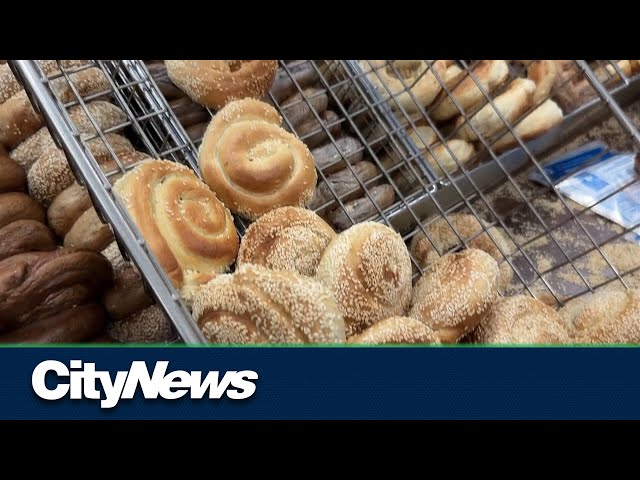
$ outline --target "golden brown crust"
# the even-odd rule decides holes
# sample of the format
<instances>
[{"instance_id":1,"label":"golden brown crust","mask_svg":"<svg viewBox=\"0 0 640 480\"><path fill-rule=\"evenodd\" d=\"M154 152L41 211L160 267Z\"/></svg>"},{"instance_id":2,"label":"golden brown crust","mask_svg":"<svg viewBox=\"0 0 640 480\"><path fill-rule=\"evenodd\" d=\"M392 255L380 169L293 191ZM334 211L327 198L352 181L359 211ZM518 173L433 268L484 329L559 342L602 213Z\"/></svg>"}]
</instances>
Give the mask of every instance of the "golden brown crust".
<instances>
[{"instance_id":1,"label":"golden brown crust","mask_svg":"<svg viewBox=\"0 0 640 480\"><path fill-rule=\"evenodd\" d=\"M438 121L442 121L450 119L461 113L452 100L452 97L465 113L470 113L473 108L487 101L481 89L477 86L478 82L484 91L489 94L506 81L509 75L509 69L507 63L503 60L482 60L472 71L477 83L464 69L459 75L467 75L451 92L451 96L447 95L443 90L436 101L443 100L438 103L430 114L433 119Z\"/></svg>"},{"instance_id":2,"label":"golden brown crust","mask_svg":"<svg viewBox=\"0 0 640 480\"><path fill-rule=\"evenodd\" d=\"M253 265L243 265L233 274L220 275L198 291L193 298L193 315L207 340L218 343L341 343L346 342L344 322L335 300L328 289L318 281L291 271L276 271Z\"/></svg>"},{"instance_id":3,"label":"golden brown crust","mask_svg":"<svg viewBox=\"0 0 640 480\"><path fill-rule=\"evenodd\" d=\"M74 224L70 231L64 236L64 246L69 247L99 252L106 248L114 239L114 236L110 226L102 222L98 216L95 209L91 207L82 214Z\"/></svg>"},{"instance_id":4,"label":"golden brown crust","mask_svg":"<svg viewBox=\"0 0 640 480\"><path fill-rule=\"evenodd\" d=\"M91 252L59 249L48 252L26 253L10 257L0 261L0 331L7 331L48 316L54 315L75 305L82 304L98 298L102 290L112 283L112 270L108 261L101 255Z\"/></svg>"},{"instance_id":5,"label":"golden brown crust","mask_svg":"<svg viewBox=\"0 0 640 480\"><path fill-rule=\"evenodd\" d=\"M115 322L108 326L108 331L109 335L118 342L127 343L165 343L171 340L174 336L171 324L162 311L158 306L152 305L139 312L137 312L126 318Z\"/></svg>"},{"instance_id":6,"label":"golden brown crust","mask_svg":"<svg viewBox=\"0 0 640 480\"><path fill-rule=\"evenodd\" d=\"M206 132L199 153L199 165L205 181L230 210L253 220L273 209L283 206L305 206L312 198L317 179L313 156L306 145L293 135L280 127L281 118L276 110L266 103L253 99L245 99L229 103L214 116Z\"/></svg>"},{"instance_id":7,"label":"golden brown crust","mask_svg":"<svg viewBox=\"0 0 640 480\"><path fill-rule=\"evenodd\" d=\"M278 65L277 60L165 60L167 74L176 85L197 103L213 109L220 109L232 101L249 97L260 99L266 95L274 80Z\"/></svg>"},{"instance_id":8,"label":"golden brown crust","mask_svg":"<svg viewBox=\"0 0 640 480\"><path fill-rule=\"evenodd\" d=\"M516 296L503 298L497 301L488 314L471 334L471 339L476 343L499 344L561 344L568 343L569 337L565 323L555 310L538 300L526 295L518 295Z\"/></svg>"},{"instance_id":9,"label":"golden brown crust","mask_svg":"<svg viewBox=\"0 0 640 480\"><path fill-rule=\"evenodd\" d=\"M640 290L636 289L629 290L621 289L605 289L577 298L566 305L559 311L569 326L573 343L588 344L640 343Z\"/></svg>"},{"instance_id":10,"label":"golden brown crust","mask_svg":"<svg viewBox=\"0 0 640 480\"><path fill-rule=\"evenodd\" d=\"M23 168L10 158L0 153L0 193L13 192L27 192L27 178L25 170Z\"/></svg>"},{"instance_id":11,"label":"golden brown crust","mask_svg":"<svg viewBox=\"0 0 640 480\"><path fill-rule=\"evenodd\" d=\"M145 161L118 180L114 186L114 190L120 198L157 259L176 287L206 283L217 273L225 272L235 259L239 248L239 239L230 213L209 188L186 166L166 160Z\"/></svg>"},{"instance_id":12,"label":"golden brown crust","mask_svg":"<svg viewBox=\"0 0 640 480\"><path fill-rule=\"evenodd\" d=\"M497 297L497 287L499 272L497 263L489 254L477 249L467 249L461 252L446 254L428 267L415 286L409 316L416 318L431 326L443 343L454 343L476 327L488 312Z\"/></svg>"},{"instance_id":13,"label":"golden brown crust","mask_svg":"<svg viewBox=\"0 0 640 480\"><path fill-rule=\"evenodd\" d=\"M458 139L450 139L446 144L439 143L431 147L433 155L427 151L424 152L424 156L427 161L434 171L440 177L444 175L441 165L449 174L458 170L460 166L464 167L471 159L475 153L475 149L472 143Z\"/></svg>"},{"instance_id":14,"label":"golden brown crust","mask_svg":"<svg viewBox=\"0 0 640 480\"><path fill-rule=\"evenodd\" d=\"M406 247L400 235L387 226L372 222L365 222L356 225L339 234L326 248L317 270L317 278L326 285L335 297L345 320L347 336L355 335L379 321L390 316L403 315L410 301L412 284L411 273L411 261Z\"/></svg>"},{"instance_id":15,"label":"golden brown crust","mask_svg":"<svg viewBox=\"0 0 640 480\"><path fill-rule=\"evenodd\" d=\"M480 135L486 140L508 129L497 112L511 125L532 106L536 87L532 80L517 78L511 82L505 92L494 98L493 103L495 107L488 103L470 118L471 124ZM460 127L456 134L457 138L472 142L478 140L478 136L461 115L456 121L455 126Z\"/></svg>"},{"instance_id":16,"label":"golden brown crust","mask_svg":"<svg viewBox=\"0 0 640 480\"><path fill-rule=\"evenodd\" d=\"M241 241L237 261L238 266L249 263L263 266L270 269L279 270L295 271L303 275L314 276L321 257L328 244L336 235L332 228L321 218L312 211L296 207L281 207L266 214L250 225Z\"/></svg>"},{"instance_id":17,"label":"golden brown crust","mask_svg":"<svg viewBox=\"0 0 640 480\"><path fill-rule=\"evenodd\" d=\"M41 205L24 193L14 192L9 193L4 193L0 194L0 228L18 220L27 219L45 223L45 212Z\"/></svg>"},{"instance_id":18,"label":"golden brown crust","mask_svg":"<svg viewBox=\"0 0 640 480\"><path fill-rule=\"evenodd\" d=\"M563 118L563 113L559 106L552 100L548 99L518 123L514 128L516 134L524 143L538 137L562 122ZM492 149L496 152L501 152L519 145L512 134L508 133L501 137L492 145Z\"/></svg>"},{"instance_id":19,"label":"golden brown crust","mask_svg":"<svg viewBox=\"0 0 640 480\"><path fill-rule=\"evenodd\" d=\"M420 230L413 237L410 244L410 251L419 266L424 269L439 259L441 254L449 251L458 245L462 244L455 232L464 240L474 239L469 241L469 247L481 250L489 254L499 263L500 273L500 288L504 289L510 284L514 272L508 262L504 261L500 249L507 255L515 252L515 245L496 226L489 229L493 238L486 232L479 234L485 229L474 215L460 213L455 213L447 216L455 231L449 226L446 220L442 217L424 227L431 240Z\"/></svg>"},{"instance_id":20,"label":"golden brown crust","mask_svg":"<svg viewBox=\"0 0 640 480\"><path fill-rule=\"evenodd\" d=\"M0 260L19 254L36 251L50 251L56 248L55 236L43 223L33 220L18 220L0 228Z\"/></svg>"},{"instance_id":21,"label":"golden brown crust","mask_svg":"<svg viewBox=\"0 0 640 480\"><path fill-rule=\"evenodd\" d=\"M440 342L435 332L427 325L411 317L406 317L396 316L382 320L368 328L359 334L348 338L347 343L356 344L439 344Z\"/></svg>"},{"instance_id":22,"label":"golden brown crust","mask_svg":"<svg viewBox=\"0 0 640 480\"><path fill-rule=\"evenodd\" d=\"M92 203L86 188L74 183L57 195L51 204L47 211L47 215L48 223L55 233L62 238L69 232L75 223L85 211L92 207Z\"/></svg>"},{"instance_id":23,"label":"golden brown crust","mask_svg":"<svg viewBox=\"0 0 640 480\"><path fill-rule=\"evenodd\" d=\"M395 69L385 60L367 60L358 62L374 87L383 98L389 98L392 94L393 100L388 101L393 108L397 108L397 103L408 112L418 112L420 107L424 108L431 104L443 87L434 74L436 72L441 81L445 81L447 68L446 61L440 60L432 62L430 66L424 60L397 60L393 61Z\"/></svg>"},{"instance_id":24,"label":"golden brown crust","mask_svg":"<svg viewBox=\"0 0 640 480\"><path fill-rule=\"evenodd\" d=\"M23 141L36 132L43 124L41 116L35 112L25 91L22 90L0 105L0 142L12 149L16 147ZM69 75L70 79L74 84L81 97L107 91L109 90L109 83L105 75L99 68L92 67ZM76 99L75 94L66 78L61 77L51 81L51 87L54 93L63 104Z\"/></svg>"},{"instance_id":25,"label":"golden brown crust","mask_svg":"<svg viewBox=\"0 0 640 480\"><path fill-rule=\"evenodd\" d=\"M18 343L41 344L64 343L75 343L86 342L102 331L106 325L107 319L104 309L100 305L93 303L76 306L52 316L38 320L10 332L0 337L0 343Z\"/></svg>"},{"instance_id":26,"label":"golden brown crust","mask_svg":"<svg viewBox=\"0 0 640 480\"><path fill-rule=\"evenodd\" d=\"M19 144L16 148L11 151L11 157L28 171L41 155L47 150L56 146L52 137L46 127L42 127L35 133ZM125 113L118 107L106 101L96 100L87 104L86 107L91 117L98 125L101 130L109 129L124 123L127 118ZM77 105L69 109L69 116L80 134L84 136L95 134L95 129L89 117L86 113L82 105Z\"/></svg>"}]
</instances>

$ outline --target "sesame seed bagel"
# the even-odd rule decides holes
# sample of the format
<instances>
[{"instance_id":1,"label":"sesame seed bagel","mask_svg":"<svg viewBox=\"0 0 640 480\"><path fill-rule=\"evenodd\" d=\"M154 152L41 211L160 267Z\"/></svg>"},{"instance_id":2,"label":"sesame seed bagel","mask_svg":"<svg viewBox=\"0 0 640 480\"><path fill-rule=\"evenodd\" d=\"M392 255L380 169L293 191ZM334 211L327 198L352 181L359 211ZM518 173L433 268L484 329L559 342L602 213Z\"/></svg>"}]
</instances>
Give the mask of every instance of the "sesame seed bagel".
<instances>
[{"instance_id":1,"label":"sesame seed bagel","mask_svg":"<svg viewBox=\"0 0 640 480\"><path fill-rule=\"evenodd\" d=\"M46 150L33 165L28 174L29 191L32 197L45 206L49 207L57 195L76 181L63 150L53 147ZM103 170L109 169L106 165L113 163L110 152L100 137L86 143L89 150ZM106 134L106 139L117 154L125 150L133 150L133 146L125 137L115 134Z\"/></svg>"},{"instance_id":2,"label":"sesame seed bagel","mask_svg":"<svg viewBox=\"0 0 640 480\"><path fill-rule=\"evenodd\" d=\"M164 343L173 339L173 333L171 324L159 307L155 305L151 305L143 310L135 313L124 319L116 321L109 325L108 330L108 335L115 340L122 343Z\"/></svg>"},{"instance_id":3,"label":"sesame seed bagel","mask_svg":"<svg viewBox=\"0 0 640 480\"><path fill-rule=\"evenodd\" d=\"M605 289L578 298L569 302L559 312L568 324L573 342L588 344L611 343L640 343L640 290L636 289L629 290L619 289Z\"/></svg>"},{"instance_id":4,"label":"sesame seed bagel","mask_svg":"<svg viewBox=\"0 0 640 480\"><path fill-rule=\"evenodd\" d=\"M499 269L495 260L488 254L481 250L469 248L460 252L446 254L428 267L415 286L409 316L419 319L434 329L442 343L455 343L478 325L489 311L497 296L497 286L499 279Z\"/></svg>"},{"instance_id":5,"label":"sesame seed bagel","mask_svg":"<svg viewBox=\"0 0 640 480\"><path fill-rule=\"evenodd\" d=\"M250 225L241 241L237 261L238 266L249 263L259 265L272 269L294 271L304 275L311 276L315 275L317 267L324 251L329 243L336 235L333 229L320 217L313 211L296 207L281 207L266 214Z\"/></svg>"},{"instance_id":6,"label":"sesame seed bagel","mask_svg":"<svg viewBox=\"0 0 640 480\"><path fill-rule=\"evenodd\" d=\"M190 97L194 101L204 106L215 109L220 109L231 101L249 97L260 99L266 95L274 80L278 65L276 60L165 60L166 71L173 83Z\"/></svg>"},{"instance_id":7,"label":"sesame seed bagel","mask_svg":"<svg viewBox=\"0 0 640 480\"><path fill-rule=\"evenodd\" d=\"M404 314L411 298L412 280L412 272L410 256L401 236L388 226L373 222L365 222L355 225L336 236L326 248L317 269L317 278L325 284L335 296L345 321L347 337L356 335L379 321L389 317Z\"/></svg>"},{"instance_id":8,"label":"sesame seed bagel","mask_svg":"<svg viewBox=\"0 0 640 480\"><path fill-rule=\"evenodd\" d=\"M368 328L361 333L353 336L348 339L347 343L358 344L418 344L422 343L431 344L439 344L440 342L435 332L427 325L420 321L410 317L396 316L388 318L377 323Z\"/></svg>"},{"instance_id":9,"label":"sesame seed bagel","mask_svg":"<svg viewBox=\"0 0 640 480\"><path fill-rule=\"evenodd\" d=\"M0 105L23 89L22 83L18 82L8 64L2 64L0 67ZM55 60L37 60L36 62L44 74L48 76L61 73L58 64ZM69 69L88 64L89 60L61 60L62 68Z\"/></svg>"},{"instance_id":10,"label":"sesame seed bagel","mask_svg":"<svg viewBox=\"0 0 640 480\"><path fill-rule=\"evenodd\" d=\"M258 100L248 98L229 103L214 116L207 129L199 152L198 161L205 182L231 211L253 220L274 209L283 206L294 206L303 207L309 203L315 190L317 175L313 156L305 144L292 134L281 128L281 117L272 106Z\"/></svg>"},{"instance_id":11,"label":"sesame seed bagel","mask_svg":"<svg viewBox=\"0 0 640 480\"><path fill-rule=\"evenodd\" d=\"M499 344L557 344L568 343L569 335L564 321L556 311L535 298L525 295L519 295L501 299L496 302L489 313L471 334L469 339L476 343Z\"/></svg>"},{"instance_id":12,"label":"sesame seed bagel","mask_svg":"<svg viewBox=\"0 0 640 480\"><path fill-rule=\"evenodd\" d=\"M27 171L47 149L55 147L54 141L46 127L42 127L38 131L18 145L10 154L11 158L17 162ZM127 118L124 112L118 107L106 101L97 100L89 103L85 106L89 112L90 117L93 118L101 130L112 128L124 123ZM73 107L69 111L69 115L72 121L81 135L88 135L95 134L95 129L81 104Z\"/></svg>"},{"instance_id":13,"label":"sesame seed bagel","mask_svg":"<svg viewBox=\"0 0 640 480\"><path fill-rule=\"evenodd\" d=\"M515 250L515 245L504 235L500 229L493 227L489 229L493 239L485 232L479 235L478 234L483 231L483 227L478 219L473 215L461 213L457 213L446 216L455 230L455 233L443 216L424 227L431 240L420 230L415 234L410 244L410 251L419 266L423 269L441 258L439 253L444 253L461 244L456 232L465 240L475 237L469 243L469 247L478 249L486 252L499 262L500 274L499 288L504 289L509 285L513 276L513 270L507 261L501 262L504 258L499 249L508 255Z\"/></svg>"},{"instance_id":14,"label":"sesame seed bagel","mask_svg":"<svg viewBox=\"0 0 640 480\"><path fill-rule=\"evenodd\" d=\"M11 150L40 129L43 125L42 117L34 110L26 93L23 89L0 105L0 141ZM92 67L77 72L71 73L69 78L76 88L78 94L83 97L109 91L109 83L107 78L100 68ZM77 99L76 95L66 77L60 77L51 81L50 86L56 96L63 104Z\"/></svg>"},{"instance_id":15,"label":"sesame seed bagel","mask_svg":"<svg viewBox=\"0 0 640 480\"><path fill-rule=\"evenodd\" d=\"M193 315L207 340L216 343L345 343L344 321L335 300L328 289L318 281L291 271L277 271L254 265L244 265L232 274L220 275L197 291L193 298Z\"/></svg>"}]
</instances>

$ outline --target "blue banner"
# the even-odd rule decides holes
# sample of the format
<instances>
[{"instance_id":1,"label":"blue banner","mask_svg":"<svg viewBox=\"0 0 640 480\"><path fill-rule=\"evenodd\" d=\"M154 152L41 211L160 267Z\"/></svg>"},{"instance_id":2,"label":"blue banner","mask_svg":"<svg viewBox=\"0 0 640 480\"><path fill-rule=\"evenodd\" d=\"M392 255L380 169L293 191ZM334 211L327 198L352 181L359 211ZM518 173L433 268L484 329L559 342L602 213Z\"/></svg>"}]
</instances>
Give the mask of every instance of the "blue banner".
<instances>
[{"instance_id":1,"label":"blue banner","mask_svg":"<svg viewBox=\"0 0 640 480\"><path fill-rule=\"evenodd\" d=\"M489 348L485 347L295 348L232 348L182 347L160 348L44 348L0 348L0 419L364 419L640 419L640 348Z\"/></svg>"}]
</instances>

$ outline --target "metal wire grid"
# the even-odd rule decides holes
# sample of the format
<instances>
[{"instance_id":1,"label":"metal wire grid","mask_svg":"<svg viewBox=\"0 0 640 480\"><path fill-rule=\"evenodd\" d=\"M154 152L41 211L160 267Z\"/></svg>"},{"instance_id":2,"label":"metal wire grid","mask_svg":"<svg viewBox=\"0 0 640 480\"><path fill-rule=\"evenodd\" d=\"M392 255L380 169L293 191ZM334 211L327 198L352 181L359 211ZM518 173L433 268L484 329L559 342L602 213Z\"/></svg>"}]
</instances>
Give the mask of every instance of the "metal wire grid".
<instances>
[{"instance_id":1,"label":"metal wire grid","mask_svg":"<svg viewBox=\"0 0 640 480\"><path fill-rule=\"evenodd\" d=\"M622 70L616 61L598 61L590 66L585 61L575 61L575 73L554 87L554 92L582 79L591 87L591 99L566 113L563 125L546 134L542 139L526 142L515 133L514 128L546 99L533 104L515 122L508 122L495 106L494 99L508 88L509 81L490 93L485 90L473 73L478 61L457 61L479 88L484 98L496 111L505 128L493 138L485 138L469 120L483 104L472 110L464 111L450 93L467 77L460 77L456 84L448 86L430 65L427 71L432 72L449 98L477 136L481 147L475 155L475 159L463 166L447 143L457 132L455 128L444 135L428 114L439 102L433 103L426 109L418 105L409 85L401 92L380 96L372 87L364 71L353 61L309 61L318 76L316 85L329 95L330 103L340 115L340 119L326 126L313 106L313 96L304 96L305 88L297 82L288 63L281 60L280 67L290 78L302 98L288 105L270 94L270 100L283 116L287 128L296 133L296 127L289 121L287 110L297 103L305 103L324 132L329 142L335 146L337 140L330 128L339 123L361 142L366 156L378 167L378 175L362 182L344 155L337 161L357 179L358 186L339 195L328 185L333 197L315 210L322 215L332 205L341 209L352 224L356 222L344 205L355 194L363 194L375 208L374 214L364 220L382 221L402 233L407 244L418 231L425 235L436 250L441 255L468 245L481 235L487 235L512 269L517 279L531 295L540 296L532 287L536 281L541 282L555 304L561 305L571 298L616 280L627 286L623 277L634 272L637 268L624 272L618 271L601 247L623 236L635 227L609 237L599 243L581 218L599 204L635 182L631 182L588 208L574 208L552 187L550 194L560 202L569 217L553 223L532 202L536 199L525 192L515 173L525 167L535 168L545 177L539 158L544 151L563 142L606 116L614 115L630 137L639 144L637 130L613 98L627 92L637 78L633 78ZM543 232L519 242L507 224L507 219L516 208L499 211L488 198L487 189L504 181L513 187ZM419 122L432 128L458 166L458 171L449 172L441 163L431 147L419 148L407 138L407 128L416 128ZM594 285L575 263L595 250L600 254L615 275ZM559 295L548 279L548 275L568 264L586 287L569 295ZM564 259L548 268L538 268L529 248L546 235L560 252ZM425 227L442 217L458 239L458 244L449 250L442 252ZM464 239L450 220L450 214L465 209L481 221L482 229L472 236ZM578 234L589 240L590 247L573 253L557 236L570 223L576 223ZM380 206L371 195L371 187L381 182L388 183L394 190L396 200L392 206ZM510 132L517 146L506 153L494 151L493 146L501 136ZM396 100L406 90L417 105L418 114L410 115ZM515 251L505 251L496 239L494 227L500 227L515 247ZM429 152L444 174L439 179L424 159L423 152ZM522 69L510 64L509 79L522 76ZM393 165L384 165L380 160L391 153L398 159ZM390 67L402 79L392 61L387 61L382 68ZM319 169L320 181L327 181L326 169ZM417 276L423 271L412 254ZM303 141L312 134L300 136ZM483 155L486 165L480 165ZM637 98L637 87L632 98Z\"/></svg>"},{"instance_id":2,"label":"metal wire grid","mask_svg":"<svg viewBox=\"0 0 640 480\"><path fill-rule=\"evenodd\" d=\"M60 73L46 77L34 61L21 60L12 62L12 68L17 77L21 79L34 106L41 112L58 146L64 150L78 183L86 186L97 212L103 221L111 224L121 252L136 265L145 283L146 288L173 323L176 333L187 343L206 343L174 288L148 248L144 240L122 205L112 192L110 179L134 168L139 162L125 164L106 137L108 133L118 132L131 140L135 148L154 157L183 162L196 169L197 165L187 143L182 141L185 131L176 122L168 106L150 79L142 62L125 60L95 61L77 68L65 70L58 60ZM127 121L112 128L102 130L87 108L87 103L97 99L109 100L120 107L127 117ZM109 88L105 91L82 97L69 75L91 67L99 67L108 80ZM103 171L90 153L88 142L100 138L117 167L111 171ZM80 135L66 110L79 104L97 132L93 135ZM73 92L73 101L63 104L51 88L51 81L65 77Z\"/></svg>"},{"instance_id":3,"label":"metal wire grid","mask_svg":"<svg viewBox=\"0 0 640 480\"><path fill-rule=\"evenodd\" d=\"M480 235L487 234L512 268L526 289L533 295L530 287L532 282L524 280L520 269L514 267L511 255L504 251L492 234L492 226L500 226L517 248L519 254L523 255L539 280L543 283L558 305L569 299L559 297L546 279L546 275L568 264L572 267L587 288L575 295L591 291L617 279L626 287L623 276L637 271L637 267L625 272L619 272L601 248L602 244L597 242L579 218L607 199L637 182L635 179L589 207L575 211L555 188L551 188L552 194L558 199L569 215L568 219L550 226L533 204L534 198L527 197L510 171L510 167L491 148L494 142L505 133L511 133L528 158L530 166L536 169L549 181L536 156L514 131L517 124L542 103L544 99L531 107L515 122L509 123L492 102L504 89L488 94L472 73L475 65L460 60L461 65L481 91L486 101L493 107L506 129L492 139L485 139L469 120L477 110L465 112L451 94L455 86L449 88L430 64L428 67L452 101L460 114L478 137L483 147L509 183L513 186L544 232L523 242L518 243L505 224L505 219L511 212L507 211L499 215L488 199L482 186L456 157L446 142L455 136L456 128L445 138L428 114L438 103L432 104L426 109L419 105L410 90L412 85L405 85L405 91L409 92L419 111L420 115L435 132L458 166L461 176L473 186L473 193L465 197L454 178L442 165L430 146L425 147L443 171L448 185L459 193L461 202L446 212L435 202L439 212L458 238L459 244L451 250L467 245ZM636 145L640 145L640 137L636 128L600 81L592 69L583 61L576 61L578 68L585 76L599 97L584 108L599 102L604 103ZM471 238L462 238L448 218L448 214L459 209L461 203L478 219L482 218L478 208L470 201L479 196L480 201L492 218L492 222L483 222L483 229ZM549 236L566 260L540 272L535 263L524 249L544 236ZM579 259L597 250L615 276L593 286L574 262ZM591 242L591 247L572 257L556 237L557 231L571 221L575 222L583 235ZM396 106L402 121L415 129L416 117L408 114L396 99L399 94L393 95L389 92L389 97ZM625 87L632 82L615 62L610 62L611 69L619 75ZM438 251L437 246L421 224L409 237L421 230ZM607 242L617 239L638 227L633 227L609 238ZM387 66L395 69L394 63L388 61ZM402 79L401 75L395 70L397 77ZM388 98L381 98L384 103Z\"/></svg>"}]
</instances>

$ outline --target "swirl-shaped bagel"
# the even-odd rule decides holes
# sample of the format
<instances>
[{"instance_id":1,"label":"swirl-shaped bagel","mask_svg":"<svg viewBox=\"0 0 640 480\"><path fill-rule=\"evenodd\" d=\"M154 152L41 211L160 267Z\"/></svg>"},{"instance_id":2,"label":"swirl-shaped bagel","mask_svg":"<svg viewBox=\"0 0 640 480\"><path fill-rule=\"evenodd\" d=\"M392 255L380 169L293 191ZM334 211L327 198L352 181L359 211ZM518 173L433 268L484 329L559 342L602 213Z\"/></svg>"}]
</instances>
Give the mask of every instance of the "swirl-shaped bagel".
<instances>
[{"instance_id":1,"label":"swirl-shaped bagel","mask_svg":"<svg viewBox=\"0 0 640 480\"><path fill-rule=\"evenodd\" d=\"M358 62L369 80L384 99L392 95L394 99L389 103L395 108L397 103L408 112L418 112L420 107L424 108L431 104L441 90L442 85L434 73L436 72L440 80L444 82L446 78L447 63L443 60L438 60L429 64L423 60L399 60L393 61L393 68L386 60L369 60Z\"/></svg>"},{"instance_id":2,"label":"swirl-shaped bagel","mask_svg":"<svg viewBox=\"0 0 640 480\"><path fill-rule=\"evenodd\" d=\"M248 98L229 103L214 116L206 131L199 153L199 164L204 180L226 206L232 211L253 220L276 208L284 206L304 206L312 199L317 179L313 157L304 143L281 127L281 117L273 107L258 100Z\"/></svg>"},{"instance_id":3,"label":"swirl-shaped bagel","mask_svg":"<svg viewBox=\"0 0 640 480\"><path fill-rule=\"evenodd\" d=\"M195 286L206 282L229 267L237 255L239 239L230 213L211 191L188 167L167 160L146 160L114 183L114 190L121 199L150 248L176 287Z\"/></svg>"},{"instance_id":4,"label":"swirl-shaped bagel","mask_svg":"<svg viewBox=\"0 0 640 480\"><path fill-rule=\"evenodd\" d=\"M274 80L278 65L277 61L273 60L165 60L166 71L170 79L195 102L210 108L219 109L231 101L249 97L260 99L266 95Z\"/></svg>"},{"instance_id":5,"label":"swirl-shaped bagel","mask_svg":"<svg viewBox=\"0 0 640 480\"><path fill-rule=\"evenodd\" d=\"M237 265L250 264L261 265L270 269L295 271L303 275L311 276L315 275L318 264L325 249L329 243L336 235L331 226L315 213L310 210L294 207L282 207L268 213L250 225L242 239L238 255Z\"/></svg>"},{"instance_id":6,"label":"swirl-shaped bagel","mask_svg":"<svg viewBox=\"0 0 640 480\"><path fill-rule=\"evenodd\" d=\"M400 235L387 226L373 222L364 222L355 225L341 233L331 242L325 250L316 273L317 278L327 285L337 299L344 317L348 337L359 333L381 320L392 316L403 315L411 299L412 287L412 268L409 253Z\"/></svg>"},{"instance_id":7,"label":"swirl-shaped bagel","mask_svg":"<svg viewBox=\"0 0 640 480\"><path fill-rule=\"evenodd\" d=\"M245 265L238 268L234 274L220 275L198 290L193 299L193 314L207 341L222 343L344 343L346 339L344 322L335 300L328 289L318 281L291 271L277 271L254 265Z\"/></svg>"}]
</instances>

